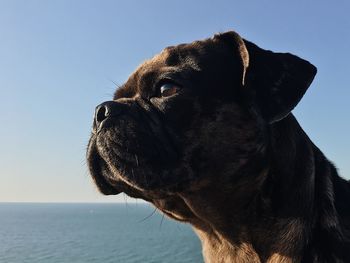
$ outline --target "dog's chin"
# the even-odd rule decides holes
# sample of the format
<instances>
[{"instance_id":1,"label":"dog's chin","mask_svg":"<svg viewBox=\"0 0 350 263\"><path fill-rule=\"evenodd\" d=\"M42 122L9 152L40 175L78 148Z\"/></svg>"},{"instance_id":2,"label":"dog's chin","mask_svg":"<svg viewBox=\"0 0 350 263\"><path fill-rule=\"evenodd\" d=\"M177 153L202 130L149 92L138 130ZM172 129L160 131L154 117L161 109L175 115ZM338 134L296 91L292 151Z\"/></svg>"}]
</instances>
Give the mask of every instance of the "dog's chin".
<instances>
[{"instance_id":1,"label":"dog's chin","mask_svg":"<svg viewBox=\"0 0 350 263\"><path fill-rule=\"evenodd\" d=\"M96 151L96 147L95 146L90 144L88 148L87 159L90 173L95 183L95 184L100 192L106 195L115 195L120 193L121 191L117 188L115 184L112 184L109 178L111 177L110 172L107 166L107 165L98 154Z\"/></svg>"},{"instance_id":2,"label":"dog's chin","mask_svg":"<svg viewBox=\"0 0 350 263\"><path fill-rule=\"evenodd\" d=\"M124 181L123 181L121 176L117 174L111 169L109 164L102 158L98 152L96 145L93 142L94 139L92 138L89 144L87 153L87 157L90 173L98 189L102 194L107 195L117 195L123 192L132 197L145 199L140 191Z\"/></svg>"}]
</instances>

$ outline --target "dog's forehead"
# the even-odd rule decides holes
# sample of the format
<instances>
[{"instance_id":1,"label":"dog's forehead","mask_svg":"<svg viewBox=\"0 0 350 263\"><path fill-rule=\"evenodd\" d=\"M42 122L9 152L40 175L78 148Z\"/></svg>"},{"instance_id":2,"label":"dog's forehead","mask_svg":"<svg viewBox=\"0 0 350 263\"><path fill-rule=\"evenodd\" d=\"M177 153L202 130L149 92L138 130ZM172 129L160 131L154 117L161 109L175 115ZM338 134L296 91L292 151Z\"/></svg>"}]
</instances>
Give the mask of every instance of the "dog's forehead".
<instances>
[{"instance_id":1,"label":"dog's forehead","mask_svg":"<svg viewBox=\"0 0 350 263\"><path fill-rule=\"evenodd\" d=\"M174 46L169 46L163 49L160 53L145 61L131 74L126 83L116 90L114 98L115 99L122 97L132 97L136 95L140 81L147 81L150 79L155 79L156 77L166 73L177 72L188 70L200 71L200 59L208 54L208 48L210 45L210 41L208 38L207 40L197 41L190 43L181 44Z\"/></svg>"}]
</instances>

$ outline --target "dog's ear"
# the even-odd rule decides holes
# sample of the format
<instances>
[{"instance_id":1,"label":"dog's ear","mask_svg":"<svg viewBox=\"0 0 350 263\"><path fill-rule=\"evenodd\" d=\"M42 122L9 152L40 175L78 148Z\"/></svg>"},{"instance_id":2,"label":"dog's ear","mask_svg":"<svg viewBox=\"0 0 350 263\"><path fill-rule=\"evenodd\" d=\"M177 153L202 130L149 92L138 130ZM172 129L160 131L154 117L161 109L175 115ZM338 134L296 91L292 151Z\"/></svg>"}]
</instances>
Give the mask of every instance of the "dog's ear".
<instances>
[{"instance_id":1,"label":"dog's ear","mask_svg":"<svg viewBox=\"0 0 350 263\"><path fill-rule=\"evenodd\" d=\"M244 40L249 56L249 66L247 70L245 84L247 89L252 89L255 94L255 101L265 118L271 123L281 120L289 114L302 98L312 81L317 71L315 67L307 61L288 53L276 53L266 50L260 48L251 42Z\"/></svg>"},{"instance_id":2,"label":"dog's ear","mask_svg":"<svg viewBox=\"0 0 350 263\"><path fill-rule=\"evenodd\" d=\"M215 42L216 41L224 42L227 47L227 45L229 46L229 50L233 51L232 55L234 55L235 59L239 58L239 64L238 62L240 69L239 76L238 76L241 83L244 87L245 82L246 74L249 64L249 54L244 41L237 33L233 31L228 31L230 32L215 34L213 38Z\"/></svg>"},{"instance_id":3,"label":"dog's ear","mask_svg":"<svg viewBox=\"0 0 350 263\"><path fill-rule=\"evenodd\" d=\"M302 98L313 79L317 71L315 67L307 61L288 53L277 53L265 50L248 41L242 39L235 32L229 32L215 36L227 41L229 39L237 44L242 61L242 65L244 69L242 74L243 82L243 87L252 93L254 102L259 108L265 119L271 123L281 120L289 114Z\"/></svg>"}]
</instances>

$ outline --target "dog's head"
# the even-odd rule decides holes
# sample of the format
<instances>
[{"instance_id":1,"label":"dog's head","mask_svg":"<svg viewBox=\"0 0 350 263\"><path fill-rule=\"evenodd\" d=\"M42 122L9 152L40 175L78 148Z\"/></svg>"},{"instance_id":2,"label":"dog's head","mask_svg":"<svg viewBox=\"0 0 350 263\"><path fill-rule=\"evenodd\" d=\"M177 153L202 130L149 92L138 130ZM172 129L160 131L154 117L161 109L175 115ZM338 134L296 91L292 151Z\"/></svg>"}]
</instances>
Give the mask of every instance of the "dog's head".
<instances>
[{"instance_id":1,"label":"dog's head","mask_svg":"<svg viewBox=\"0 0 350 263\"><path fill-rule=\"evenodd\" d=\"M233 192L248 181L256 188L263 179L248 170L255 169L262 175L264 168L263 160L268 144L268 126L288 115L301 99L316 73L316 68L306 61L288 53L275 53L261 49L233 32L227 32L202 41L165 48L162 52L138 67L125 84L116 90L113 101L104 102L96 108L93 131L89 144L87 156L90 171L100 191L105 194L117 194L121 192L150 201L175 218L186 220L190 213L182 208L182 215L172 214L174 203L177 207L180 199L184 205L191 206L190 201L183 196L189 195L206 199L209 204L213 194Z\"/></svg>"}]
</instances>

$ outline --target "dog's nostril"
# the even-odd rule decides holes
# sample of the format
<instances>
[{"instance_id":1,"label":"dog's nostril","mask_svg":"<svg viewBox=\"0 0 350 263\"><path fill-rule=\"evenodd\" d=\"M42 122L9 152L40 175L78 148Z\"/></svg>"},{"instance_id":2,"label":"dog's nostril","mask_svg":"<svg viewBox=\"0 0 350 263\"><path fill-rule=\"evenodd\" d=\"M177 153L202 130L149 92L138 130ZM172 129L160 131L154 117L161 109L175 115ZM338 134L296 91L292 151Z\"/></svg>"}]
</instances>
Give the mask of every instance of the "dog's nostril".
<instances>
[{"instance_id":1,"label":"dog's nostril","mask_svg":"<svg viewBox=\"0 0 350 263\"><path fill-rule=\"evenodd\" d=\"M125 107L125 105L121 103L119 103L115 101L107 101L97 106L95 111L94 122L94 129L97 130L100 128L100 124L106 119L109 117L114 116L114 117L117 116L123 112L123 107Z\"/></svg>"},{"instance_id":2,"label":"dog's nostril","mask_svg":"<svg viewBox=\"0 0 350 263\"><path fill-rule=\"evenodd\" d=\"M95 120L97 124L101 123L102 121L108 117L109 113L109 112L108 108L104 105L101 105L97 107L96 111Z\"/></svg>"}]
</instances>

